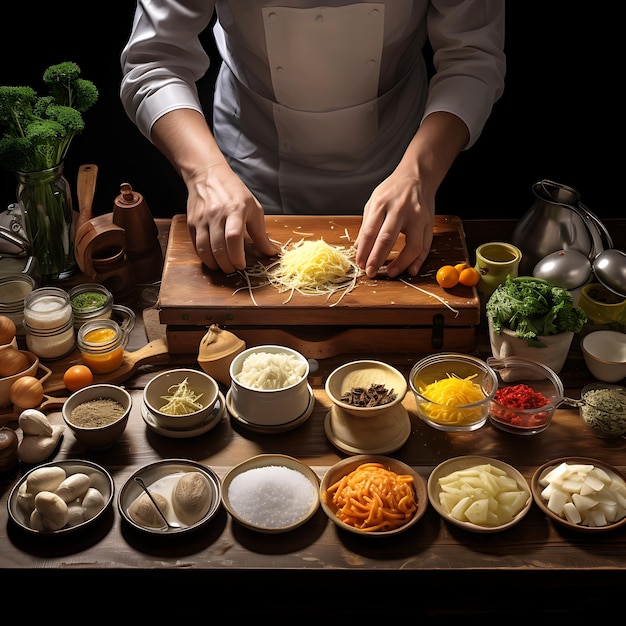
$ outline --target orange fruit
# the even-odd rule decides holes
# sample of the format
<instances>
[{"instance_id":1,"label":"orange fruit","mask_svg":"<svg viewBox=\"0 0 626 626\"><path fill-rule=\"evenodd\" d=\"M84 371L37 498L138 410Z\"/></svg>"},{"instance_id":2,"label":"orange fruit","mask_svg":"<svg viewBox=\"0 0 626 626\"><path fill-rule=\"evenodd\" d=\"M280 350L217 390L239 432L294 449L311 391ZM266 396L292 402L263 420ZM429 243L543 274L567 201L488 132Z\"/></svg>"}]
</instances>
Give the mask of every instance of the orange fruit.
<instances>
[{"instance_id":1,"label":"orange fruit","mask_svg":"<svg viewBox=\"0 0 626 626\"><path fill-rule=\"evenodd\" d=\"M460 272L459 277L459 283L465 286L473 286L477 285L480 280L481 276L479 271L471 267L467 267Z\"/></svg>"},{"instance_id":2,"label":"orange fruit","mask_svg":"<svg viewBox=\"0 0 626 626\"><path fill-rule=\"evenodd\" d=\"M457 285L459 281L459 272L454 266L450 265L445 265L440 267L436 274L436 280L439 285L443 288L451 288Z\"/></svg>"},{"instance_id":3,"label":"orange fruit","mask_svg":"<svg viewBox=\"0 0 626 626\"><path fill-rule=\"evenodd\" d=\"M93 383L93 373L86 365L76 365L74 366L70 366L65 372L63 376L63 381L68 391L73 392L90 385Z\"/></svg>"},{"instance_id":4,"label":"orange fruit","mask_svg":"<svg viewBox=\"0 0 626 626\"><path fill-rule=\"evenodd\" d=\"M459 272L459 276L460 275L462 271L468 268L469 266L467 263L463 262L461 263L459 263L454 266L455 268Z\"/></svg>"}]
</instances>

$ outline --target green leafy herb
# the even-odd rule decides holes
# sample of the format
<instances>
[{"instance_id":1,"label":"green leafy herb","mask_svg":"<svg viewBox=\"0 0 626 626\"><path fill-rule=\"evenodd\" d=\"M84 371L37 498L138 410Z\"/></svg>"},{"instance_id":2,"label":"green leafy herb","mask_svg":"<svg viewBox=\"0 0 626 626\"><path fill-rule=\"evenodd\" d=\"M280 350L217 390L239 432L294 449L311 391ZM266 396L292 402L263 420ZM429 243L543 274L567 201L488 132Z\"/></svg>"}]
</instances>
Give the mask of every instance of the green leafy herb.
<instances>
[{"instance_id":1,"label":"green leafy herb","mask_svg":"<svg viewBox=\"0 0 626 626\"><path fill-rule=\"evenodd\" d=\"M526 340L529 346L540 347L544 345L538 337L558 334L565 331L580 332L588 318L583 309L574 305L572 296L568 290L557 286L545 280L526 276L513 278L509 276L492 294L486 303L486 314L494 332L500 334L504 327L512 331L519 337Z\"/></svg>"},{"instance_id":2,"label":"green leafy herb","mask_svg":"<svg viewBox=\"0 0 626 626\"><path fill-rule=\"evenodd\" d=\"M74 137L84 130L83 113L94 105L99 95L94 83L81 77L81 68L73 62L63 62L46 68L42 79L50 94L39 97L33 88L24 86L0 86L0 165L13 172L35 172L55 167L63 161Z\"/></svg>"}]
</instances>

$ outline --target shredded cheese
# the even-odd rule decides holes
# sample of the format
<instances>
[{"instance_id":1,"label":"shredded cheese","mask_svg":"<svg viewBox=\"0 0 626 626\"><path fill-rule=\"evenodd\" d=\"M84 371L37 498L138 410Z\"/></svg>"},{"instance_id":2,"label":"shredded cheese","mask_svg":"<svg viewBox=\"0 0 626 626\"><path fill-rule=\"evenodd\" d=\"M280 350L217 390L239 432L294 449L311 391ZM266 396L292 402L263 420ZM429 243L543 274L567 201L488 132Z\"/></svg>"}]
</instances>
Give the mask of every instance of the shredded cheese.
<instances>
[{"instance_id":1,"label":"shredded cheese","mask_svg":"<svg viewBox=\"0 0 626 626\"><path fill-rule=\"evenodd\" d=\"M281 250L279 260L266 267L261 263L245 271L244 275L249 289L252 289L251 277L260 277L266 280L265 284L270 284L277 288L279 292L290 292L287 303L296 292L306 296L314 296L325 295L329 298L337 292L342 292L341 298L330 306L335 305L356 286L357 279L363 273L354 261L355 249L351 247L347 249L329 244L323 240L301 240L297 242L285 244Z\"/></svg>"},{"instance_id":2,"label":"shredded cheese","mask_svg":"<svg viewBox=\"0 0 626 626\"><path fill-rule=\"evenodd\" d=\"M483 418L483 408L479 406L474 407L468 406L481 401L486 397L481 386L471 381L476 374L463 379L452 375L424 386L419 385L419 392L430 401L420 405L420 411L429 419L437 423L448 425L470 425Z\"/></svg>"}]
</instances>

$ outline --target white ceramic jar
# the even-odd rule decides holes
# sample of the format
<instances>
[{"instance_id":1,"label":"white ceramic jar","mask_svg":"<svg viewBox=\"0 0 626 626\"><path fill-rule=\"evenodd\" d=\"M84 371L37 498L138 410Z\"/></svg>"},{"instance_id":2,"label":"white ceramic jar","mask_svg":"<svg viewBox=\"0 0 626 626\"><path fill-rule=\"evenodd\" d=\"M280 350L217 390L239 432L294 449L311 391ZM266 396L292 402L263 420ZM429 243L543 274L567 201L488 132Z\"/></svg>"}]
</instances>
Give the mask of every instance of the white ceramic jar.
<instances>
[{"instance_id":1,"label":"white ceramic jar","mask_svg":"<svg viewBox=\"0 0 626 626\"><path fill-rule=\"evenodd\" d=\"M24 318L23 323L28 349L42 359L58 359L70 353L75 345L75 339L73 315L69 294L60 288L52 287L42 287L31 292L24 300Z\"/></svg>"}]
</instances>

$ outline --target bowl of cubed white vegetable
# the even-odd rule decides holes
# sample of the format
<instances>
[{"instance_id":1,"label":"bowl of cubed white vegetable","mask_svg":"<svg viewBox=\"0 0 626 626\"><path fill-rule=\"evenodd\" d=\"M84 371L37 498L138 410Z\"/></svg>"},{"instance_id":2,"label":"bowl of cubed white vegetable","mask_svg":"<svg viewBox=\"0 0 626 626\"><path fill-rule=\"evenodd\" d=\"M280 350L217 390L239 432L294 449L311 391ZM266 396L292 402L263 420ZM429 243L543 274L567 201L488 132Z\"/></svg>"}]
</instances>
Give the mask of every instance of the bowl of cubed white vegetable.
<instances>
[{"instance_id":1,"label":"bowl of cubed white vegetable","mask_svg":"<svg viewBox=\"0 0 626 626\"><path fill-rule=\"evenodd\" d=\"M521 473L512 466L498 459L480 456L470 455L448 459L437 466L430 474L427 486L430 503L445 520L463 529L475 532L490 533L507 530L521 521L528 512L533 501L529 484Z\"/></svg>"},{"instance_id":2,"label":"bowl of cubed white vegetable","mask_svg":"<svg viewBox=\"0 0 626 626\"><path fill-rule=\"evenodd\" d=\"M583 457L563 457L546 463L536 470L531 481L531 487L534 499L539 508L556 523L576 531L591 532L604 532L616 529L626 524L626 478L618 469L599 460Z\"/></svg>"}]
</instances>

